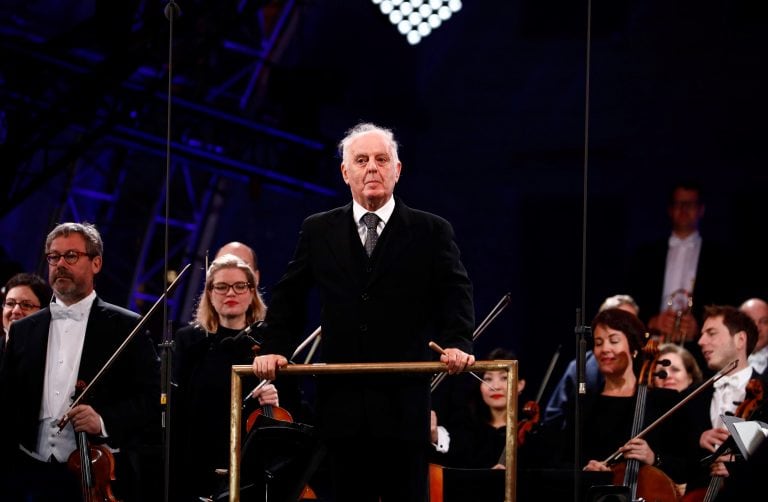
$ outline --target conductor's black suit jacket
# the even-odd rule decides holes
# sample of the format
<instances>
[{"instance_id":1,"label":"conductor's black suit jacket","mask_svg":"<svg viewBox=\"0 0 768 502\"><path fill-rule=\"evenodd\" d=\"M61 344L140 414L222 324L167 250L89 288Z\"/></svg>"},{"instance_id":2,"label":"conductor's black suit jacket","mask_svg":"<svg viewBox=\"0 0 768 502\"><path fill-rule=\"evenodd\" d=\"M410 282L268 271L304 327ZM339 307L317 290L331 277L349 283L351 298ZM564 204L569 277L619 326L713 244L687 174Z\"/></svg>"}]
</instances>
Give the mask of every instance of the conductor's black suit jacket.
<instances>
[{"instance_id":1,"label":"conductor's black suit jacket","mask_svg":"<svg viewBox=\"0 0 768 502\"><path fill-rule=\"evenodd\" d=\"M50 309L46 307L38 312L12 324L6 349L0 368L0 389L3 406L3 426L1 459L10 460L19 452L19 443L32 452L36 449L40 413L45 374L46 357L51 317ZM108 435L106 442L112 448L130 449L137 433L153 419L158 408L159 384L159 361L150 338L143 333L138 333L83 399L101 415ZM88 319L78 375L78 380L90 383L98 372L131 332L138 322L139 315L103 301L97 297L94 301ZM92 436L91 441L104 442Z\"/></svg>"},{"instance_id":2,"label":"conductor's black suit jacket","mask_svg":"<svg viewBox=\"0 0 768 502\"><path fill-rule=\"evenodd\" d=\"M316 288L321 306L322 358L326 363L435 361L435 355L427 346L431 339L445 347L456 347L470 353L474 318L471 282L461 261L451 225L436 215L412 209L396 198L395 210L384 229L370 258L365 253L353 217L352 204L310 216L303 223L296 251L284 275L274 289L266 320L267 327L262 353L278 353L289 357L303 334L310 291ZM327 376L318 382L318 410L324 432L332 437L369 433L403 439L427 440L429 432L429 374Z\"/></svg>"}]
</instances>

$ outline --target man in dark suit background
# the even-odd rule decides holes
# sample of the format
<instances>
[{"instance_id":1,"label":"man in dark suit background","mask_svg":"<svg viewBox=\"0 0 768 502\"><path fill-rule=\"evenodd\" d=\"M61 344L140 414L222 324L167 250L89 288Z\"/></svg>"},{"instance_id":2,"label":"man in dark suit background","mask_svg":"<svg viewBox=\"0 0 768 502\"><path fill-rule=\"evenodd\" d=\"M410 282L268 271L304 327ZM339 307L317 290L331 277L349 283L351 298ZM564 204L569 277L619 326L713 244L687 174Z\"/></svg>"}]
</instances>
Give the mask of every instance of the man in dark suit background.
<instances>
[{"instance_id":1,"label":"man in dark suit background","mask_svg":"<svg viewBox=\"0 0 768 502\"><path fill-rule=\"evenodd\" d=\"M76 432L86 432L90 442L106 445L115 454L117 482L113 485L117 496L125 500L139 500L137 453L135 449L139 434L156 412L159 393L159 362L150 339L144 333L136 335L90 390L82 403L69 410L77 381L89 384L137 324L139 315L101 300L94 291L94 279L102 267L103 244L98 231L93 225L85 223L62 223L52 230L46 240L46 256L49 266L49 279L55 298L49 306L11 325L8 342L0 371L0 396L4 412L0 455L7 478L0 483L0 499L34 501L79 501L82 497L78 476L67 470L67 459L76 450ZM66 413L67 423L59 432L59 422Z\"/></svg>"},{"instance_id":2,"label":"man in dark suit background","mask_svg":"<svg viewBox=\"0 0 768 502\"><path fill-rule=\"evenodd\" d=\"M438 216L410 208L392 194L402 169L392 131L370 124L358 124L340 143L342 175L351 192L353 201L342 207L310 216L303 223L297 248L284 276L275 287L266 320L267 330L261 356L254 359L254 370L258 377L275 379L276 369L285 365L305 326L308 295L315 287L320 294L324 361L328 363L428 361L434 357L427 345L431 339L446 348L440 358L454 374L475 363L471 351L474 314L471 283L462 264L450 223ZM338 375L318 381L318 408L334 489L334 501L425 501L427 494L427 454L430 447L430 406L429 379L424 375Z\"/></svg>"},{"instance_id":3,"label":"man in dark suit background","mask_svg":"<svg viewBox=\"0 0 768 502\"><path fill-rule=\"evenodd\" d=\"M730 254L714 239L702 239L699 227L705 212L705 205L701 185L692 181L682 181L675 184L670 191L667 210L671 225L671 233L668 238L643 245L635 252L629 267L628 292L641 306L644 313L641 319L652 329L658 330L662 335L680 337L690 340L697 338L704 306L711 304L735 304L740 298L734 290L734 282L745 280L733 272L735 264ZM686 299L691 299L694 306L690 310L686 308ZM681 317L676 318L676 314L681 311Z\"/></svg>"}]
</instances>

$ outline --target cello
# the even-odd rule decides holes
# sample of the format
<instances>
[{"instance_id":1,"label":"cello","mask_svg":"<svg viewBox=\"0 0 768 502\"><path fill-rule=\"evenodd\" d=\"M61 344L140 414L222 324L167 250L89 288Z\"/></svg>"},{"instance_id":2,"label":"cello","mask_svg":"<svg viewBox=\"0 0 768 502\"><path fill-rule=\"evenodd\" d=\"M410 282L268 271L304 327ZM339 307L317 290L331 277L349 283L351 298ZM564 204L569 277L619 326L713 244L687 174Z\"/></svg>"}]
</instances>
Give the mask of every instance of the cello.
<instances>
[{"instance_id":1,"label":"cello","mask_svg":"<svg viewBox=\"0 0 768 502\"><path fill-rule=\"evenodd\" d=\"M112 491L111 482L115 480L115 462L114 455L106 446L90 444L85 431L78 431L76 435L77 450L73 451L67 461L67 467L74 473L79 475L80 479L83 502L119 502ZM81 394L87 386L83 380L78 380L76 387L76 395Z\"/></svg>"},{"instance_id":2,"label":"cello","mask_svg":"<svg viewBox=\"0 0 768 502\"><path fill-rule=\"evenodd\" d=\"M612 466L614 485L627 487L632 501L643 500L652 500L658 502L675 502L679 500L676 484L662 471L655 466L642 464L638 459L628 459L624 462L617 463L618 459L615 455L606 460L606 464ZM643 349L644 361L638 379L634 419L632 427L632 435L634 439L640 437L641 428L644 421L648 387L653 377L652 369L655 365L659 356L658 344L657 340L649 340Z\"/></svg>"}]
</instances>

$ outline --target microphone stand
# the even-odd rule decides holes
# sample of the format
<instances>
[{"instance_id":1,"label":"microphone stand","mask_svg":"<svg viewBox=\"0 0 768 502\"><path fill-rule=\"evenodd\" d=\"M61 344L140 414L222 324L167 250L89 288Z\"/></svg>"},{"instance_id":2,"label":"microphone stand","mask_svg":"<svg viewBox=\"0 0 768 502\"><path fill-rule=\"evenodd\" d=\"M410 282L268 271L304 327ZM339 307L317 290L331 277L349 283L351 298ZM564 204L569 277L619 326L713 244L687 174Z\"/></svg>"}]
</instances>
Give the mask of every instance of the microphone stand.
<instances>
[{"instance_id":1,"label":"microphone stand","mask_svg":"<svg viewBox=\"0 0 768 502\"><path fill-rule=\"evenodd\" d=\"M160 345L161 359L161 387L160 391L161 419L161 425L163 433L164 483L163 501L168 502L170 498L171 462L171 405L172 357L173 339L171 322L168 318L167 296L163 311L163 339ZM164 9L164 14L169 23L167 110L166 151L166 190L165 205L164 280L167 284L168 276L169 235L170 203L171 142L171 128L173 57L173 32L174 20L181 15L181 10L174 0L170 0Z\"/></svg>"},{"instance_id":2,"label":"microphone stand","mask_svg":"<svg viewBox=\"0 0 768 502\"><path fill-rule=\"evenodd\" d=\"M583 399L586 394L586 362L587 340L591 335L591 327L583 325L583 310L577 307L576 312L576 325L575 329L576 337L576 366L577 372L574 418L574 492L576 501L580 500L581 480L581 467L580 463L582 438Z\"/></svg>"}]
</instances>

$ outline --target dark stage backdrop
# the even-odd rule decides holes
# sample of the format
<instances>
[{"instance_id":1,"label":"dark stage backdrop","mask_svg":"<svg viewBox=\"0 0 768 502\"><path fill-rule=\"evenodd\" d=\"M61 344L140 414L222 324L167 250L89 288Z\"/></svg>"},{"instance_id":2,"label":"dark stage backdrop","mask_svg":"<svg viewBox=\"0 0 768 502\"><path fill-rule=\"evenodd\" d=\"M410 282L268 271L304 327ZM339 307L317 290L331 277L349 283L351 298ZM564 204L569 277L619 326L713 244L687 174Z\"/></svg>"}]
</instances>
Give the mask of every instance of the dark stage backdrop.
<instances>
[{"instance_id":1,"label":"dark stage backdrop","mask_svg":"<svg viewBox=\"0 0 768 502\"><path fill-rule=\"evenodd\" d=\"M583 225L585 147L586 3L557 0L463 1L463 9L416 46L411 46L368 0L317 0L301 2L294 33L271 72L266 102L284 129L320 139L326 147L314 164L288 149L275 166L312 174L314 180L336 191L336 195L320 195L285 189L255 177L228 183L210 249L235 238L253 245L259 254L266 300L291 255L301 220L308 214L345 203L350 198L341 180L333 147L350 125L365 119L393 128L401 143L403 172L397 191L409 205L440 214L452 222L474 286L478 322L507 291L513 302L476 344L479 357L498 345L517 350L531 389L536 389L555 346L563 344L562 367L573 354L575 311L584 303L588 322L604 297L624 290L625 261L637 244L668 234L665 204L669 184L680 178L699 179L704 186L707 206L701 234L723 241L743 257L734 266L733 281L745 284L754 295L767 296L765 258L766 240L765 70L764 63L765 31L751 2L635 1L594 0L590 82L587 224ZM42 243L67 189L64 172L0 220L7 260L29 271L40 268ZM106 236L105 274L96 288L114 302L123 304L128 293L110 287L109 269L135 263L122 237L141 240L146 229L139 223L111 230ZM131 175L142 181L164 170L164 159L156 157L137 166ZM586 231L586 283L582 286L582 238ZM147 202L135 200L136 212L148 211Z\"/></svg>"}]
</instances>

